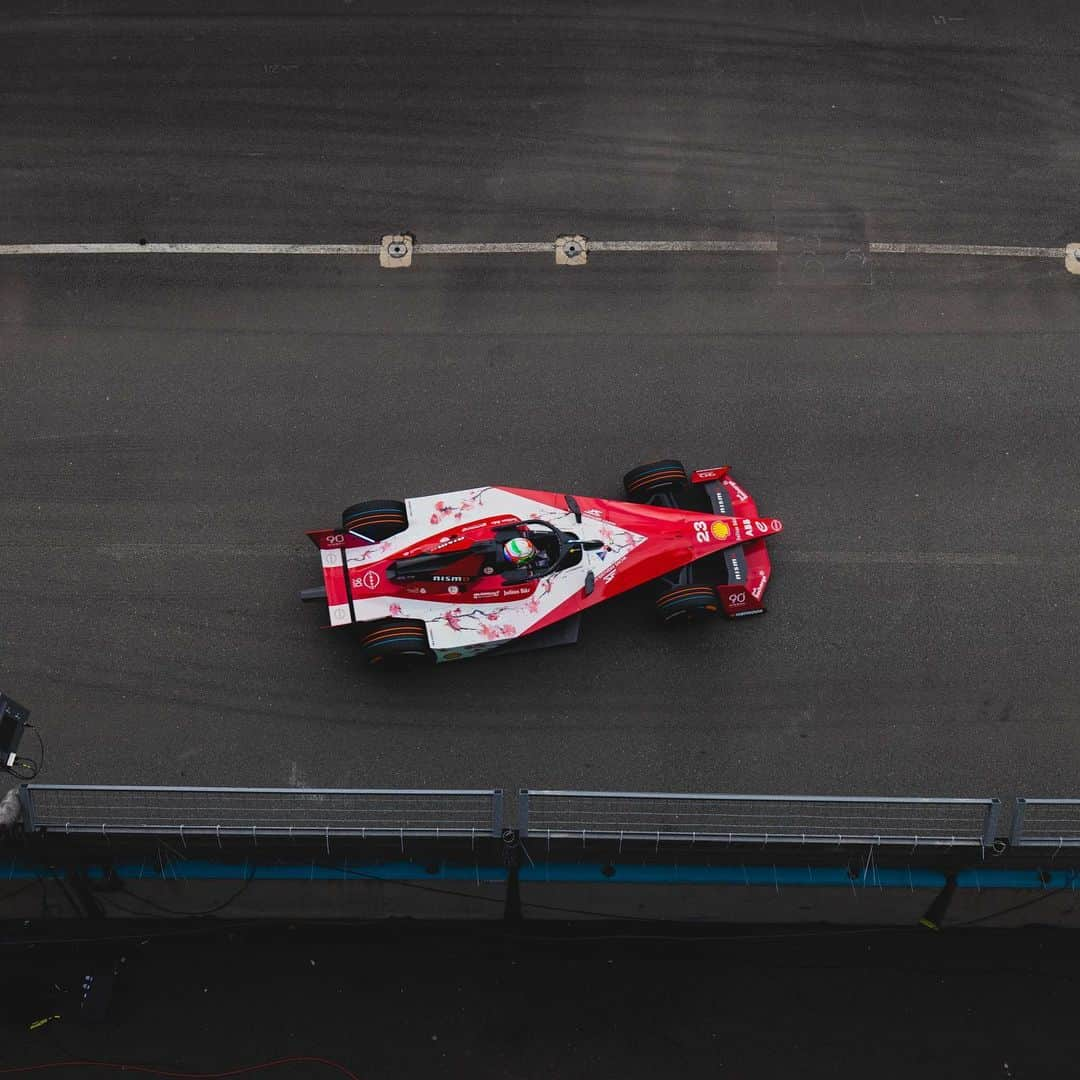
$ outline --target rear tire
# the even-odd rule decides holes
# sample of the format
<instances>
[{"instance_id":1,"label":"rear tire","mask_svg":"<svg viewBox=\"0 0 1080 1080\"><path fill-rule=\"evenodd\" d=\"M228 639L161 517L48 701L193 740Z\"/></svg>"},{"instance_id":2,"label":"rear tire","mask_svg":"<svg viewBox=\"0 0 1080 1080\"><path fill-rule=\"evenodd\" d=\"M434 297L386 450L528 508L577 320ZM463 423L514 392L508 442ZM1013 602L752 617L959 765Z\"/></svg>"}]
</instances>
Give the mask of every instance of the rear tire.
<instances>
[{"instance_id":1,"label":"rear tire","mask_svg":"<svg viewBox=\"0 0 1080 1080\"><path fill-rule=\"evenodd\" d=\"M354 530L373 541L378 542L406 529L408 525L405 503L385 499L360 502L346 508L342 515L342 526L345 531Z\"/></svg>"},{"instance_id":2,"label":"rear tire","mask_svg":"<svg viewBox=\"0 0 1080 1080\"><path fill-rule=\"evenodd\" d=\"M665 459L637 466L624 475L623 484L627 496L632 502L648 502L651 496L656 493L687 485L690 481L683 463L674 459Z\"/></svg>"},{"instance_id":3,"label":"rear tire","mask_svg":"<svg viewBox=\"0 0 1080 1080\"><path fill-rule=\"evenodd\" d=\"M689 585L665 589L655 599L655 610L660 621L667 625L690 622L699 619L716 615L720 611L721 605L717 592L709 586L695 585Z\"/></svg>"},{"instance_id":4,"label":"rear tire","mask_svg":"<svg viewBox=\"0 0 1080 1080\"><path fill-rule=\"evenodd\" d=\"M380 669L396 669L419 666L433 662L434 655L429 645L425 625L422 621L405 619L384 619L369 625L361 642L361 652L368 667Z\"/></svg>"}]
</instances>

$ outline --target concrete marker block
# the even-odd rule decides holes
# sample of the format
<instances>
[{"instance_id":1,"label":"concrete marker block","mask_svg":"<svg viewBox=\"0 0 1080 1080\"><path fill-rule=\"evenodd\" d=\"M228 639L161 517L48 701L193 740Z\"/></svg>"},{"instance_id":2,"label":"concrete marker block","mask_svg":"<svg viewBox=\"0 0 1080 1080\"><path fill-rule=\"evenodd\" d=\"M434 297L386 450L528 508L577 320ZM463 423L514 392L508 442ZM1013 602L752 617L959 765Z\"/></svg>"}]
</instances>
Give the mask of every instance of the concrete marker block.
<instances>
[{"instance_id":1,"label":"concrete marker block","mask_svg":"<svg viewBox=\"0 0 1080 1080\"><path fill-rule=\"evenodd\" d=\"M1080 243L1069 243L1066 247L1066 256L1065 260L1067 272L1080 275Z\"/></svg>"},{"instance_id":2,"label":"concrete marker block","mask_svg":"<svg viewBox=\"0 0 1080 1080\"><path fill-rule=\"evenodd\" d=\"M556 238L555 249L555 260L557 265L574 266L586 265L588 250L587 238L580 235L561 235Z\"/></svg>"},{"instance_id":3,"label":"concrete marker block","mask_svg":"<svg viewBox=\"0 0 1080 1080\"><path fill-rule=\"evenodd\" d=\"M411 266L412 261L414 238L411 234L389 234L383 236L379 256L380 266L384 268L406 268Z\"/></svg>"}]
</instances>

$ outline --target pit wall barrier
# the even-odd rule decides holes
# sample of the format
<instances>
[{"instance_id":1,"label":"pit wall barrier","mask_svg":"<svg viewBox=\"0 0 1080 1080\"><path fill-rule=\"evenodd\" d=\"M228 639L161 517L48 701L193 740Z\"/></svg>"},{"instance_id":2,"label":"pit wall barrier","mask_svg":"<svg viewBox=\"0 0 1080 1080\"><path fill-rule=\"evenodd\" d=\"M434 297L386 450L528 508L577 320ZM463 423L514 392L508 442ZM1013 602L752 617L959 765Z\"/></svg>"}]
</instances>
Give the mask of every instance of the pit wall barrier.
<instances>
[{"instance_id":1,"label":"pit wall barrier","mask_svg":"<svg viewBox=\"0 0 1080 1080\"><path fill-rule=\"evenodd\" d=\"M26 785L20 790L24 820L6 834L0 858L0 918L314 918L364 920L405 916L425 919L812 922L948 925L1071 924L1080 876L1080 800L1019 799L1011 830L1001 827L1001 802L995 799L695 795L522 790L512 822L498 788L469 791L137 788Z\"/></svg>"}]
</instances>

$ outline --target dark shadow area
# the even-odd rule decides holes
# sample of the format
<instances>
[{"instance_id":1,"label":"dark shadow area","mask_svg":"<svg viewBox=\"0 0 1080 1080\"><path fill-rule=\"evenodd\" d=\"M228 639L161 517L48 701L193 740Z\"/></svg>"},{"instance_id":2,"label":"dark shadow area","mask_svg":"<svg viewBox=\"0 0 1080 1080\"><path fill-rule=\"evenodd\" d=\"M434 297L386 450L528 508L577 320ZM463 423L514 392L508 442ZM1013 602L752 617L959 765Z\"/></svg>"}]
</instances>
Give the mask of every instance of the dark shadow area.
<instances>
[{"instance_id":1,"label":"dark shadow area","mask_svg":"<svg viewBox=\"0 0 1080 1080\"><path fill-rule=\"evenodd\" d=\"M862 1072L888 1079L968 1076L1029 1078L1072 1064L1071 1026L1080 941L1070 933L1039 930L966 932L905 929L753 926L673 933L662 924L498 928L401 923L377 928L309 925L223 926L203 937L185 925L162 921L126 926L127 940L8 947L7 957L21 972L7 996L0 1063L9 1067L75 1058L146 1064L179 1071L218 1071L296 1054L331 1059L361 1077L561 1077L695 1075L836 1077L839 1062L857 1055ZM317 1080L334 1072L308 1061L280 1067L266 1075ZM61 1080L109 1075L104 1069L53 1070ZM93 976L88 1006L81 1005L87 975ZM29 1025L46 1017L58 1017L30 1032Z\"/></svg>"}]
</instances>

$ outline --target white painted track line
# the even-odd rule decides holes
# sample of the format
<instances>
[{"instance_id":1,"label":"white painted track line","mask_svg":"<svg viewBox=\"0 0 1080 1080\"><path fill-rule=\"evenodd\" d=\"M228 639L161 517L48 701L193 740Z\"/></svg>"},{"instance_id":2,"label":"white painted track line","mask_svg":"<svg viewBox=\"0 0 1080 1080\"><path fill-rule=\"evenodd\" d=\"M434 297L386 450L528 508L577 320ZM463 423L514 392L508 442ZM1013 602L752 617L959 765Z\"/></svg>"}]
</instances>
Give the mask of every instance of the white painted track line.
<instances>
[{"instance_id":1,"label":"white painted track line","mask_svg":"<svg viewBox=\"0 0 1080 1080\"><path fill-rule=\"evenodd\" d=\"M760 239L739 241L695 241L691 240L669 241L588 241L588 252L647 252L652 251L698 253L774 253L779 249L776 239Z\"/></svg>"},{"instance_id":2,"label":"white painted track line","mask_svg":"<svg viewBox=\"0 0 1080 1080\"><path fill-rule=\"evenodd\" d=\"M530 254L534 253L552 255L555 246L553 242L510 242L508 243L418 243L413 246L414 253L418 255L427 254Z\"/></svg>"},{"instance_id":3,"label":"white painted track line","mask_svg":"<svg viewBox=\"0 0 1080 1080\"><path fill-rule=\"evenodd\" d=\"M899 243L877 243L871 242L868 246L870 253L884 254L943 255L989 257L1038 258L1063 259L1066 254L1066 247L1037 247L982 245L962 245Z\"/></svg>"},{"instance_id":4,"label":"white painted track line","mask_svg":"<svg viewBox=\"0 0 1080 1080\"><path fill-rule=\"evenodd\" d=\"M379 244L249 244L203 243L47 243L0 245L0 256L87 255L188 255L377 256L381 249ZM659 253L775 254L779 246L775 238L741 240L588 240L588 253ZM867 246L869 254L1064 259L1068 249L1060 247L871 242ZM553 254L555 242L507 242L503 243L415 243L413 250L416 255L458 255Z\"/></svg>"},{"instance_id":5,"label":"white painted track line","mask_svg":"<svg viewBox=\"0 0 1080 1080\"><path fill-rule=\"evenodd\" d=\"M54 244L30 244L0 245L0 255L116 255L120 254L237 255L379 255L379 244L341 244L329 245L273 244L149 243L145 244L109 243L58 243Z\"/></svg>"}]
</instances>

